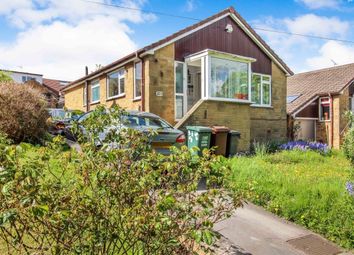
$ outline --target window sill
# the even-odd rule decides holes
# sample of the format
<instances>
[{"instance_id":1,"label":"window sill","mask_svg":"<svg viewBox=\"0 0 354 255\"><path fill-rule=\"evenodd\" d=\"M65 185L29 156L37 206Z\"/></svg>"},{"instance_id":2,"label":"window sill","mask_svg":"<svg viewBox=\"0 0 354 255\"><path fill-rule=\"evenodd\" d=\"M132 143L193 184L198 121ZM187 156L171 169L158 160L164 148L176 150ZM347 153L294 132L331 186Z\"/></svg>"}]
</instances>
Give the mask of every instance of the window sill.
<instances>
[{"instance_id":1,"label":"window sill","mask_svg":"<svg viewBox=\"0 0 354 255\"><path fill-rule=\"evenodd\" d=\"M133 101L134 102L141 101L141 97L136 97L138 98L134 98Z\"/></svg>"},{"instance_id":2,"label":"window sill","mask_svg":"<svg viewBox=\"0 0 354 255\"><path fill-rule=\"evenodd\" d=\"M331 120L322 120L320 119L317 121L322 122L331 122Z\"/></svg>"},{"instance_id":3,"label":"window sill","mask_svg":"<svg viewBox=\"0 0 354 255\"><path fill-rule=\"evenodd\" d=\"M269 105L265 105L255 104L251 104L251 107L258 108L274 109L273 108L273 106Z\"/></svg>"},{"instance_id":4,"label":"window sill","mask_svg":"<svg viewBox=\"0 0 354 255\"><path fill-rule=\"evenodd\" d=\"M109 97L105 100L108 101L116 99L123 98L127 95L124 93L122 94L117 95L115 96Z\"/></svg>"},{"instance_id":5,"label":"window sill","mask_svg":"<svg viewBox=\"0 0 354 255\"><path fill-rule=\"evenodd\" d=\"M95 105L100 103L100 101L93 101L95 102L91 102L90 105Z\"/></svg>"},{"instance_id":6,"label":"window sill","mask_svg":"<svg viewBox=\"0 0 354 255\"><path fill-rule=\"evenodd\" d=\"M206 100L213 101L229 102L234 103L248 104L252 104L252 102L248 100L238 99L233 99L229 98L231 99L225 98L216 98L212 97L210 98L206 98Z\"/></svg>"}]
</instances>

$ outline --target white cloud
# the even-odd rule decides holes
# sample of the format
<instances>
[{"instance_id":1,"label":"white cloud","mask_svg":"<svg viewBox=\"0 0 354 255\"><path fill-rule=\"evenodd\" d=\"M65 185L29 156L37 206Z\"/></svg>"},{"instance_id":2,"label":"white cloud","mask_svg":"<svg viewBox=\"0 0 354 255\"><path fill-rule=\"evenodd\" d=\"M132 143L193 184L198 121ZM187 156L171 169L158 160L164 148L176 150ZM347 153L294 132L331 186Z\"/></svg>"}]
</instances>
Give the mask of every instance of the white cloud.
<instances>
[{"instance_id":1,"label":"white cloud","mask_svg":"<svg viewBox=\"0 0 354 255\"><path fill-rule=\"evenodd\" d=\"M195 0L187 0L185 6L185 10L188 12L194 11L196 8L196 4Z\"/></svg>"},{"instance_id":2,"label":"white cloud","mask_svg":"<svg viewBox=\"0 0 354 255\"><path fill-rule=\"evenodd\" d=\"M305 63L312 69L318 69L333 66L333 61L339 65L343 64L354 63L354 46L350 45L345 45L339 42L329 41L322 46L319 51L317 56L308 58Z\"/></svg>"},{"instance_id":3,"label":"white cloud","mask_svg":"<svg viewBox=\"0 0 354 255\"><path fill-rule=\"evenodd\" d=\"M323 36L338 35L342 37L346 35L350 27L350 22L342 21L336 17L327 17L319 16L312 14L308 14L306 15L300 16L294 19L285 19L284 22L289 32L308 35Z\"/></svg>"},{"instance_id":4,"label":"white cloud","mask_svg":"<svg viewBox=\"0 0 354 255\"><path fill-rule=\"evenodd\" d=\"M309 8L312 9L329 8L335 8L339 7L340 3L340 0L298 0L296 1L301 2L304 4Z\"/></svg>"},{"instance_id":5,"label":"white cloud","mask_svg":"<svg viewBox=\"0 0 354 255\"><path fill-rule=\"evenodd\" d=\"M258 30L258 31L266 41L285 61L295 72L306 71L325 66L333 66L333 64L325 51L329 51L328 47L324 47L327 41L306 37ZM277 19L269 17L257 21L252 25L255 27L265 28L269 30L276 30L299 34L346 39L350 31L350 23L335 17L329 17L319 16L312 14L306 14L295 18ZM348 56L351 56L350 47L345 47L340 50L346 56L345 52L348 51ZM333 60L339 63L343 62L341 57L332 58ZM330 49L334 51L340 47L332 47ZM350 61L354 60L346 60Z\"/></svg>"},{"instance_id":6,"label":"white cloud","mask_svg":"<svg viewBox=\"0 0 354 255\"><path fill-rule=\"evenodd\" d=\"M94 69L96 64L107 64L137 49L137 45L131 38L132 31L127 25L126 21L137 23L152 20L155 16L145 15L140 12L86 3L82 1L60 0L35 0L29 5L24 3L30 1L11 0L4 2L13 3L10 8L6 9L6 14L4 14L3 0L0 5L0 10L10 22L22 29L14 42L0 42L0 68L15 69L20 65L24 71L42 73L46 77L52 78L73 80L82 76L84 72L84 66L88 65L90 70ZM124 0L121 5L137 8L145 1L136 1ZM43 8L35 9L40 4Z\"/></svg>"}]
</instances>

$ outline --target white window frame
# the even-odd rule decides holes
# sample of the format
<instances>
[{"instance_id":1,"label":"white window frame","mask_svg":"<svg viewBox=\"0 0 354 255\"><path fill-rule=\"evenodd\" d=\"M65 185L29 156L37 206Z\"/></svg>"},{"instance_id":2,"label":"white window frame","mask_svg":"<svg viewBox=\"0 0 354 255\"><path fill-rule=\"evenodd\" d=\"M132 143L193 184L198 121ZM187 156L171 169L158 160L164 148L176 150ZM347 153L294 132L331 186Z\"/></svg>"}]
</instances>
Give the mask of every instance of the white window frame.
<instances>
[{"instance_id":1,"label":"white window frame","mask_svg":"<svg viewBox=\"0 0 354 255\"><path fill-rule=\"evenodd\" d=\"M326 97L319 97L318 102L318 104L319 109L318 115L319 113L318 118L320 122L327 122L331 121L332 117L331 110L332 112L331 108L332 110L332 105L331 98L328 96L324 96ZM322 119L322 112L321 103L321 99L324 99L322 98L327 98L329 102L329 118L328 120Z\"/></svg>"},{"instance_id":2,"label":"white window frame","mask_svg":"<svg viewBox=\"0 0 354 255\"><path fill-rule=\"evenodd\" d=\"M87 104L87 89L85 84L83 87L83 106L86 106Z\"/></svg>"},{"instance_id":3,"label":"white window frame","mask_svg":"<svg viewBox=\"0 0 354 255\"><path fill-rule=\"evenodd\" d=\"M136 64L141 64L141 92L142 94L142 86L143 76L143 72L142 67L143 69L143 65L142 61L136 61L138 62L134 62L134 72L133 77L134 75L133 90L133 96L134 100L138 100L141 99L142 95L138 96L136 96Z\"/></svg>"},{"instance_id":4,"label":"white window frame","mask_svg":"<svg viewBox=\"0 0 354 255\"><path fill-rule=\"evenodd\" d=\"M187 110L187 79L186 81L187 73L187 65L185 62L179 61L175 61L174 64L174 97L175 121L178 121L182 119L178 118L177 119L176 112L177 114L176 108L177 110L177 102L176 97L179 96L183 96L183 116L186 114ZM177 93L176 90L176 70L177 64L182 64L183 66L183 93Z\"/></svg>"},{"instance_id":5,"label":"white window frame","mask_svg":"<svg viewBox=\"0 0 354 255\"><path fill-rule=\"evenodd\" d=\"M228 54L216 53L212 53L207 56L208 67L208 71L206 75L208 76L208 82L206 87L207 99L217 101L232 102L251 103L251 72L251 61L247 58L243 58L239 56L236 57L228 56ZM227 98L216 97L212 97L211 94L211 57L238 62L247 64L248 68L248 95L248 99Z\"/></svg>"},{"instance_id":6,"label":"white window frame","mask_svg":"<svg viewBox=\"0 0 354 255\"><path fill-rule=\"evenodd\" d=\"M258 107L271 107L272 105L272 76L267 74L263 74L254 72L251 75L251 84L250 84L252 90L252 76L254 75L257 75L261 77L261 103L259 104L253 103L253 101L251 106ZM265 84L269 85L270 89L269 94L270 92L269 99L269 104L265 104L263 101L263 84ZM265 81L264 82L263 77L268 77L269 79L269 81ZM250 100L251 102L252 100L252 91L251 89Z\"/></svg>"},{"instance_id":7,"label":"white window frame","mask_svg":"<svg viewBox=\"0 0 354 255\"><path fill-rule=\"evenodd\" d=\"M127 94L125 93L126 85L126 71L124 67L119 69L118 69L111 72L106 75L106 98L107 100L114 99L118 98L123 97ZM117 73L118 75L117 80L118 80L117 85L118 83L118 94L113 96L109 96L109 80L108 76L112 74L113 73ZM124 91L125 92L121 93L120 83L120 80L123 76L124 78ZM123 74L121 75L119 74L122 70L123 72Z\"/></svg>"},{"instance_id":8,"label":"white window frame","mask_svg":"<svg viewBox=\"0 0 354 255\"><path fill-rule=\"evenodd\" d=\"M100 102L100 95L101 97L100 93L101 95L100 90L100 84L99 80L95 80L91 82L90 85L91 89L89 90L91 91L90 96L91 101L90 104L95 104ZM99 87L99 99L94 101L92 101L93 91L94 88L96 88Z\"/></svg>"}]
</instances>

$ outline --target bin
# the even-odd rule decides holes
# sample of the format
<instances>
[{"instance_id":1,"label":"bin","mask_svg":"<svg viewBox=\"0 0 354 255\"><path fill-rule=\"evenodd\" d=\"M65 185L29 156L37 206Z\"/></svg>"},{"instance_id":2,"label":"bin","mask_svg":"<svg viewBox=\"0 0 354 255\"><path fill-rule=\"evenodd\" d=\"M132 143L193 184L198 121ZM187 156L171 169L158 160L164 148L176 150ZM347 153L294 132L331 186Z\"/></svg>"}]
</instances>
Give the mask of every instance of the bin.
<instances>
[{"instance_id":1,"label":"bin","mask_svg":"<svg viewBox=\"0 0 354 255\"><path fill-rule=\"evenodd\" d=\"M230 129L224 126L213 126L212 128L211 147L216 146L215 154L217 155L221 155L225 156L226 155L227 141L227 137L230 130Z\"/></svg>"},{"instance_id":2,"label":"bin","mask_svg":"<svg viewBox=\"0 0 354 255\"><path fill-rule=\"evenodd\" d=\"M232 130L228 133L227 145L227 149L226 156L229 157L235 156L237 153L239 140L241 137L241 136L240 132Z\"/></svg>"},{"instance_id":3,"label":"bin","mask_svg":"<svg viewBox=\"0 0 354 255\"><path fill-rule=\"evenodd\" d=\"M203 149L209 149L210 147L210 142L212 129L208 127L198 126L187 126L186 129L187 129L188 143L187 141L188 148L197 147L201 150L198 152L198 156L202 154Z\"/></svg>"}]
</instances>

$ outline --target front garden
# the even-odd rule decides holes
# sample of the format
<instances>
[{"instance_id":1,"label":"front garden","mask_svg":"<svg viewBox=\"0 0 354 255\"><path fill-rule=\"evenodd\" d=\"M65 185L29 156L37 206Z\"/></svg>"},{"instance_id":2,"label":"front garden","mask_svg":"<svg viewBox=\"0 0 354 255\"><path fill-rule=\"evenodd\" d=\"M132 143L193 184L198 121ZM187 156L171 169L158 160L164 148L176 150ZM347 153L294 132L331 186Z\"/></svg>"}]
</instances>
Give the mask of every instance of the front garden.
<instances>
[{"instance_id":1,"label":"front garden","mask_svg":"<svg viewBox=\"0 0 354 255\"><path fill-rule=\"evenodd\" d=\"M346 248L354 248L354 198L348 181L353 177L351 162L340 152L330 152L322 146L318 145L306 146L302 143L290 143L282 148L291 149L271 154L261 154L250 157L238 157L229 161L233 171L231 178L232 185L248 200L288 220L292 221L318 233Z\"/></svg>"}]
</instances>

